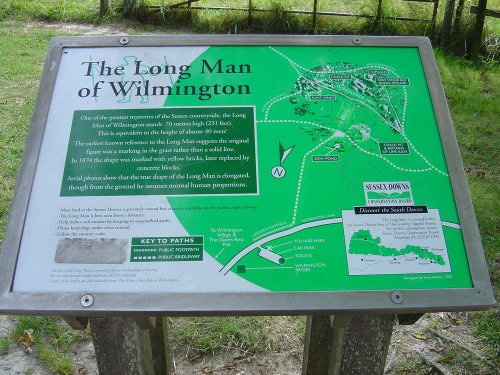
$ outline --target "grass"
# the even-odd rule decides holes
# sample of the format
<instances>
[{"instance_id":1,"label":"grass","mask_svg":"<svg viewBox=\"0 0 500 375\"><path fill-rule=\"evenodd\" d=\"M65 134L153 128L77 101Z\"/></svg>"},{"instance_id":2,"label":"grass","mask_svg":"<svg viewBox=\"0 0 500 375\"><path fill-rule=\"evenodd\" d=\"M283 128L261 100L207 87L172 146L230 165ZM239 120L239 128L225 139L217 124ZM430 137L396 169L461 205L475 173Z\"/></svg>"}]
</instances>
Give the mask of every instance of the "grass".
<instances>
[{"instance_id":1,"label":"grass","mask_svg":"<svg viewBox=\"0 0 500 375\"><path fill-rule=\"evenodd\" d=\"M28 10L26 1L7 0L0 3L0 102L2 117L0 124L0 151L3 156L0 160L0 240L2 237L19 167L48 42L52 36L61 35L61 31L34 25L25 26L25 21L44 20L83 22L112 22L111 18L98 18L97 1L79 1L33 0ZM491 61L473 63L436 50L437 58L451 113L453 118L486 255L497 299L499 298L500 256L497 250L500 244L498 225L500 212L498 150L497 142L499 135L497 102L500 95L500 78L498 64ZM274 318L262 317L239 318L169 318L172 335L179 344L188 345L194 352L215 352L224 348L235 347L245 351L255 352L279 346L281 330L272 334ZM14 341L26 329L32 329L38 344L36 353L55 373L66 374L70 359L66 353L73 344L86 337L66 327L53 317L22 317L12 337ZM234 13L223 16L218 12L201 12L164 14L167 23L174 19L174 24L185 25L188 21L197 31L220 32L248 32L246 13ZM270 17L255 18L252 28L275 32L277 25L285 30L310 32L310 18L293 16L283 12L283 7L275 2L270 5ZM472 317L479 338L484 342L484 352L491 358L499 358L499 317L497 311L473 313ZM339 23L332 24L324 17L318 17L318 30L352 31L367 30L370 24L363 20L349 19L345 27ZM412 373L427 366L416 360L400 368L401 374ZM289 323L298 338L302 335L304 323L303 318L290 318ZM385 20L383 32L393 33L392 27L397 28L396 21ZM4 350L9 341L4 338L0 340L0 350ZM464 359L463 368L469 366ZM397 11L389 9L387 13ZM354 10L367 11L362 8Z\"/></svg>"},{"instance_id":2,"label":"grass","mask_svg":"<svg viewBox=\"0 0 500 375\"><path fill-rule=\"evenodd\" d=\"M8 0L0 2L0 20L10 19L14 18L18 20L27 21L39 20L46 21L69 22L75 22L92 23L100 21L99 14L99 1L93 0L72 1L62 0L36 0L32 1L14 0Z\"/></svg>"},{"instance_id":3,"label":"grass","mask_svg":"<svg viewBox=\"0 0 500 375\"><path fill-rule=\"evenodd\" d=\"M482 338L484 345L484 352L489 358L500 366L500 315L498 311L487 311L483 312L474 313L473 320L474 327L477 335Z\"/></svg>"},{"instance_id":4,"label":"grass","mask_svg":"<svg viewBox=\"0 0 500 375\"><path fill-rule=\"evenodd\" d=\"M214 353L222 348L229 348L233 347L252 352L258 351L261 348L267 348L271 346L266 335L262 334L264 330L264 319L252 317L242 319L234 317L227 317L202 318L177 318L170 320L169 329L169 334L182 344L189 345L190 349L198 353Z\"/></svg>"},{"instance_id":5,"label":"grass","mask_svg":"<svg viewBox=\"0 0 500 375\"><path fill-rule=\"evenodd\" d=\"M323 34L368 33L366 32L389 34L401 32L402 23L398 21L392 22L389 17L404 16L409 17L416 14L426 19L431 18L432 8L427 5L406 3L402 1L392 1L390 7L384 7L383 17L376 20L378 0L365 0L354 2L337 2L333 5L327 1L318 1L318 12L333 12L369 16L360 18L354 17L318 15L314 28L312 14L304 14L292 13L288 11L313 11L313 2L309 0L276 0L270 1L252 0L252 6L253 12L250 20L248 13L248 1L234 1L230 3L231 7L244 10L228 12L220 10L200 9L195 9L189 12L184 9L178 10L169 10L167 6L175 1L147 0L139 1L137 13L139 19L175 27L187 25L198 32L219 33L239 33L252 32L306 34L317 32ZM202 0L192 5L196 8L229 6L227 2L212 0ZM428 24L424 22L425 25L416 27L417 23L405 28L419 34L428 31ZM157 6L156 10L150 11L149 6Z\"/></svg>"},{"instance_id":6,"label":"grass","mask_svg":"<svg viewBox=\"0 0 500 375\"><path fill-rule=\"evenodd\" d=\"M454 374L486 375L490 374L493 369L489 367L478 359L478 358L459 347L455 345L448 345L446 349L442 352L440 354L438 361L442 362L447 365L447 368Z\"/></svg>"},{"instance_id":7,"label":"grass","mask_svg":"<svg viewBox=\"0 0 500 375\"><path fill-rule=\"evenodd\" d=\"M61 351L67 351L76 343L89 338L88 332L74 330L68 327L65 323L61 322L59 318L47 316L41 316L35 317L27 316L23 316L18 318L18 323L15 330L11 334L12 339L15 340L22 335L25 330L32 331L35 342L47 341L46 342Z\"/></svg>"},{"instance_id":8,"label":"grass","mask_svg":"<svg viewBox=\"0 0 500 375\"><path fill-rule=\"evenodd\" d=\"M68 355L55 350L47 345L41 344L36 347L36 353L39 357L46 365L50 369L54 375L72 375L72 358Z\"/></svg>"},{"instance_id":9,"label":"grass","mask_svg":"<svg viewBox=\"0 0 500 375\"><path fill-rule=\"evenodd\" d=\"M498 368L500 356L499 350L500 336L498 315L491 311L476 313L464 313L436 314L425 317L430 319L418 322L418 331L412 330L414 337L419 339L423 345L417 344L410 347L403 360L396 361L391 374L397 375L410 374L442 374L442 372L430 364L429 360L433 360L444 367L450 374L463 375L486 375L495 374ZM488 341L480 352L478 342L465 337L471 333L465 326L468 320L472 320L476 335ZM397 347L401 348L399 341L393 343L395 352L398 353ZM409 334L405 328L404 333Z\"/></svg>"},{"instance_id":10,"label":"grass","mask_svg":"<svg viewBox=\"0 0 500 375\"><path fill-rule=\"evenodd\" d=\"M47 367L56 375L72 375L72 358L70 354L70 350L73 345L84 340L90 339L90 335L88 331L78 331L70 328L58 318L45 316L41 317L23 316L18 318L17 324L15 328L11 333L11 338L14 342L26 331L31 331L34 342L34 352Z\"/></svg>"},{"instance_id":11,"label":"grass","mask_svg":"<svg viewBox=\"0 0 500 375\"><path fill-rule=\"evenodd\" d=\"M454 58L438 51L437 58L458 140L466 172L486 255L493 284L499 286L500 278L500 271L498 265L500 261L500 255L497 250L500 246L498 227L500 208L500 195L498 189L500 181L500 168L498 164L500 153L496 141L500 136L500 128L496 125L498 113L497 101L500 96L500 70L498 65L485 65L477 64L461 59Z\"/></svg>"},{"instance_id":12,"label":"grass","mask_svg":"<svg viewBox=\"0 0 500 375\"><path fill-rule=\"evenodd\" d=\"M500 168L498 164L500 153L496 140L500 139L500 129L498 125L498 114L497 101L500 96L500 73L498 65L484 64L476 64L462 59L454 58L441 52L437 52L437 58L450 109L452 115L473 202L492 283L497 301L500 297L500 252L500 239L498 227L500 208L500 194L498 188L500 181ZM477 334L485 344L485 351L492 359L500 357L500 325L498 310L493 311L474 313L472 319Z\"/></svg>"},{"instance_id":13,"label":"grass","mask_svg":"<svg viewBox=\"0 0 500 375\"><path fill-rule=\"evenodd\" d=\"M10 342L8 338L3 336L1 337L0 338L0 354L4 354L8 352L10 348Z\"/></svg>"},{"instance_id":14,"label":"grass","mask_svg":"<svg viewBox=\"0 0 500 375\"><path fill-rule=\"evenodd\" d=\"M259 353L271 351L278 348L283 337L288 336L296 337L300 341L305 329L305 317L296 318L292 317L198 317L194 318L168 318L169 335L173 338L174 346L188 346L188 357L206 353L213 354L225 349L237 349L244 352ZM297 351L300 346L297 341Z\"/></svg>"},{"instance_id":15,"label":"grass","mask_svg":"<svg viewBox=\"0 0 500 375\"><path fill-rule=\"evenodd\" d=\"M436 373L431 372L430 368L422 359L418 358L414 358L412 357L405 361L397 363L391 373L395 375L413 375L417 374L422 375L430 375Z\"/></svg>"},{"instance_id":16,"label":"grass","mask_svg":"<svg viewBox=\"0 0 500 375\"><path fill-rule=\"evenodd\" d=\"M111 1L109 10L106 15L100 15L99 0L72 1L68 0L4 0L0 5L0 20L12 19L26 21L72 22L99 24L107 24L119 22L143 29L145 23L204 33L240 33L341 34L410 35L427 35L439 41L439 33L446 3L443 1L439 4L435 28L432 24L433 3L415 2L400 0L384 0L379 13L378 8L378 0L360 0L353 2L332 2L325 0L318 0L318 12L342 13L345 16L317 15L315 25L311 14L290 13L290 11L313 11L313 0L252 0L252 15L250 19L248 10L249 0L235 0L230 2L222 0L200 0L193 4L194 9L180 8L171 9L167 6L180 2L177 0L136 0L136 7L129 11L124 11L124 0ZM476 4L476 0L466 0L461 22L453 32L445 47L458 54L464 55L470 42L468 35L473 29L475 15L469 13L470 6ZM488 59L497 61L500 51L500 23L494 17L486 17L482 54ZM500 9L500 0L489 0L488 7L492 9ZM205 9L209 7L230 7L241 10L228 11ZM408 18L422 21L407 21L396 18ZM139 20L142 24L138 25L133 19ZM357 15L347 18L346 14Z\"/></svg>"},{"instance_id":17,"label":"grass","mask_svg":"<svg viewBox=\"0 0 500 375\"><path fill-rule=\"evenodd\" d=\"M0 110L2 114L2 120L0 124L0 151L3 156L0 160L0 224L1 240L6 222L8 210L12 196L19 168L29 124L36 97L40 77L46 52L46 47L49 40L59 32L41 27L32 28L26 27L20 22L2 22L0 26L0 84L2 88L0 92Z\"/></svg>"}]
</instances>

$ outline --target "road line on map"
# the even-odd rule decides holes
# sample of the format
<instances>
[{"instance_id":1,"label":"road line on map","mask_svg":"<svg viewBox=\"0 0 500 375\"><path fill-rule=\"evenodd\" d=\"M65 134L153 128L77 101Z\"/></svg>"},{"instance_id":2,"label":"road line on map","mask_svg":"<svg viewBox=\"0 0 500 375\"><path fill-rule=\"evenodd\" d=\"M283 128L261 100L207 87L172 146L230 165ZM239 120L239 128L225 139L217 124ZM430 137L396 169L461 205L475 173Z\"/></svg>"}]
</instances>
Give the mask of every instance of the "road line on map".
<instances>
[{"instance_id":1,"label":"road line on map","mask_svg":"<svg viewBox=\"0 0 500 375\"><path fill-rule=\"evenodd\" d=\"M449 176L448 174L442 171L429 162L427 158L420 153L408 138L404 132L404 129L406 118L407 94L405 86L403 90L405 96L403 108L403 121L401 121L391 101L387 99L391 106L398 121L401 125L399 129L381 116L375 109L356 98L351 98L343 93L339 92L329 85L317 83L302 75L301 76L310 83L317 85L332 92L358 103L364 106L376 114L380 119L399 133L407 140L411 147L424 161L432 169L445 176ZM270 47L273 50L288 60L291 64L309 72L317 74L318 72L311 71L301 66L280 52ZM414 170L410 170L403 168L397 167L394 163L390 162L385 158L381 157L382 159L386 161L392 166L400 170L413 172L420 171L427 171L430 169ZM368 66L350 71L355 71L370 68L377 68L377 66ZM393 71L393 70L386 67L382 67L398 77L400 76ZM378 157L380 156L369 152L359 147L363 151ZM267 121L267 114L266 119Z\"/></svg>"},{"instance_id":2,"label":"road line on map","mask_svg":"<svg viewBox=\"0 0 500 375\"><path fill-rule=\"evenodd\" d=\"M219 272L223 272L225 276L230 270L233 266L252 251L261 246L271 241L294 234L306 229L327 225L334 224L342 223L343 219L341 218L330 218L321 220L313 221L301 224L289 229L269 235L247 246L231 258L228 263L219 270Z\"/></svg>"},{"instance_id":3,"label":"road line on map","mask_svg":"<svg viewBox=\"0 0 500 375\"><path fill-rule=\"evenodd\" d=\"M321 87L346 98L357 103L362 105L373 112L374 113L384 122L396 131L400 132L402 131L398 129L391 123L378 113L375 109L358 99L354 98L352 98L340 92L335 90L334 88L329 85L326 85L317 83L317 85Z\"/></svg>"},{"instance_id":4,"label":"road line on map","mask_svg":"<svg viewBox=\"0 0 500 375\"><path fill-rule=\"evenodd\" d=\"M331 74L331 72L321 72L313 71L309 69L303 67L284 54L272 47L268 47L273 51L289 61L292 66L298 73L300 76L309 81L312 82L311 80L300 73L296 68L297 67L303 70L312 74ZM367 69L382 69L386 70L394 75L399 78L400 77L394 70L387 66L379 65L369 65L354 69L341 70L337 70L334 72L341 73L350 73L359 71ZM406 120L407 94L406 87L402 87L404 95L404 99L402 121L400 119L401 129L399 131L403 130ZM330 86L331 91L346 97L346 98L350 99L350 98L343 94L339 92L334 90ZM371 108L372 107L366 106L378 115L384 122L385 120L376 111ZM396 116L398 116L396 111L393 106L392 106ZM319 83L313 82L317 85L321 86ZM392 105L391 101L387 101ZM356 99L351 99L356 101ZM390 123L389 125L393 127Z\"/></svg>"},{"instance_id":5,"label":"road line on map","mask_svg":"<svg viewBox=\"0 0 500 375\"><path fill-rule=\"evenodd\" d=\"M306 153L303 158L299 175L299 179L298 183L296 196L293 215L292 218L292 224L295 224L297 215L299 201L300 199L301 188L304 170L307 159L310 154L318 149L335 137L335 133L329 137L325 140L320 143Z\"/></svg>"},{"instance_id":6,"label":"road line on map","mask_svg":"<svg viewBox=\"0 0 500 375\"><path fill-rule=\"evenodd\" d=\"M369 65L353 69L335 70L336 73L352 73L367 69L382 69L386 70L394 75L399 78L401 77L390 67L382 65ZM281 52L272 47L268 47L273 51L289 61L290 64L312 74L331 74L331 72L320 72L311 70L303 67L287 56ZM401 124L403 129L406 121L407 96L407 92L406 87L402 87L404 95L404 100L402 120ZM384 89L388 86L384 85ZM301 74L302 77L306 78Z\"/></svg>"},{"instance_id":7,"label":"road line on map","mask_svg":"<svg viewBox=\"0 0 500 375\"><path fill-rule=\"evenodd\" d=\"M370 241L358 239L354 238L356 239L352 239L351 237L350 241L359 241L363 242L370 243L377 245L381 245L380 244L374 241Z\"/></svg>"},{"instance_id":8,"label":"road line on map","mask_svg":"<svg viewBox=\"0 0 500 375\"><path fill-rule=\"evenodd\" d=\"M246 267L246 270L276 270L291 269L295 269L295 267L250 267Z\"/></svg>"},{"instance_id":9,"label":"road line on map","mask_svg":"<svg viewBox=\"0 0 500 375\"><path fill-rule=\"evenodd\" d=\"M461 230L461 228L460 224L444 221L441 221L443 227L444 226L456 229Z\"/></svg>"}]
</instances>

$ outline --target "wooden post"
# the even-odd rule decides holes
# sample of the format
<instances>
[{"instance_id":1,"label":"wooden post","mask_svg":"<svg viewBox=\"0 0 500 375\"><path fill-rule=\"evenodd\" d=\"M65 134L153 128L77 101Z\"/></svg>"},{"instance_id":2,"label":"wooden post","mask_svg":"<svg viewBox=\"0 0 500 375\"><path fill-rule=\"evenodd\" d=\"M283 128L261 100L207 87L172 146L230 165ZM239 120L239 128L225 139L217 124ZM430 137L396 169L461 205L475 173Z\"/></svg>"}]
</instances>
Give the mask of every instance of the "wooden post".
<instances>
[{"instance_id":1,"label":"wooden post","mask_svg":"<svg viewBox=\"0 0 500 375\"><path fill-rule=\"evenodd\" d=\"M150 337L148 329L142 329L134 318L116 317L100 318L90 318L90 323L95 350L98 369L100 375L121 375L125 374L144 375L155 375L153 361Z\"/></svg>"},{"instance_id":2,"label":"wooden post","mask_svg":"<svg viewBox=\"0 0 500 375\"><path fill-rule=\"evenodd\" d=\"M451 30L452 21L454 10L455 4L455 0L447 0L441 31L441 45L445 46L449 39Z\"/></svg>"},{"instance_id":3,"label":"wooden post","mask_svg":"<svg viewBox=\"0 0 500 375\"><path fill-rule=\"evenodd\" d=\"M109 8L109 0L100 0L100 15L103 16L108 12Z\"/></svg>"},{"instance_id":4,"label":"wooden post","mask_svg":"<svg viewBox=\"0 0 500 375\"><path fill-rule=\"evenodd\" d=\"M340 373L344 375L369 374L375 375L379 374L383 374L395 318L394 315L368 315L354 315L350 321L349 326L345 334L342 355L342 362L340 368Z\"/></svg>"},{"instance_id":5,"label":"wooden post","mask_svg":"<svg viewBox=\"0 0 500 375\"><path fill-rule=\"evenodd\" d=\"M433 39L435 35L436 22L438 9L439 4L439 0L434 0L434 4L432 17L431 36Z\"/></svg>"},{"instance_id":6,"label":"wooden post","mask_svg":"<svg viewBox=\"0 0 500 375\"><path fill-rule=\"evenodd\" d=\"M325 359L329 357L331 346L330 329L331 331L331 317L328 315L316 315L307 317L306 329L304 347L302 373L304 375L320 375L327 374L327 369L324 368Z\"/></svg>"},{"instance_id":7,"label":"wooden post","mask_svg":"<svg viewBox=\"0 0 500 375\"><path fill-rule=\"evenodd\" d=\"M381 23L383 11L382 6L382 0L379 0L378 3L376 18L376 24L379 25Z\"/></svg>"},{"instance_id":8,"label":"wooden post","mask_svg":"<svg viewBox=\"0 0 500 375\"><path fill-rule=\"evenodd\" d=\"M477 10L475 24L474 29L472 33L472 38L470 46L469 55L472 58L478 58L480 48L482 40L482 35L484 26L486 11L487 4L487 0L478 0Z\"/></svg>"},{"instance_id":9,"label":"wooden post","mask_svg":"<svg viewBox=\"0 0 500 375\"><path fill-rule=\"evenodd\" d=\"M315 315L313 316L308 316L307 320L302 371L302 375L339 375L344 337L350 319L350 315Z\"/></svg>"},{"instance_id":10,"label":"wooden post","mask_svg":"<svg viewBox=\"0 0 500 375\"><path fill-rule=\"evenodd\" d=\"M124 0L123 4L124 6L124 14L126 18L130 17L133 13L136 6L136 0Z\"/></svg>"},{"instance_id":11,"label":"wooden post","mask_svg":"<svg viewBox=\"0 0 500 375\"><path fill-rule=\"evenodd\" d=\"M461 24L462 15L463 13L464 4L465 0L458 0L458 2L455 17L453 28L453 32L456 33L458 32Z\"/></svg>"},{"instance_id":12,"label":"wooden post","mask_svg":"<svg viewBox=\"0 0 500 375\"><path fill-rule=\"evenodd\" d=\"M251 26L252 22L252 0L249 0L248 7L248 26Z\"/></svg>"},{"instance_id":13,"label":"wooden post","mask_svg":"<svg viewBox=\"0 0 500 375\"><path fill-rule=\"evenodd\" d=\"M150 337L154 371L154 375L168 375L170 370L170 353L168 343L168 332L166 322L163 317L157 317L154 328L150 332Z\"/></svg>"},{"instance_id":14,"label":"wooden post","mask_svg":"<svg viewBox=\"0 0 500 375\"><path fill-rule=\"evenodd\" d=\"M313 25L313 34L316 34L316 30L317 16L317 4L318 0L314 0L313 7Z\"/></svg>"},{"instance_id":15,"label":"wooden post","mask_svg":"<svg viewBox=\"0 0 500 375\"><path fill-rule=\"evenodd\" d=\"M350 315L333 315L331 338L330 358L328 362L328 367L329 371L328 375L335 375L340 374L343 353L343 349L345 344L347 330L349 326L352 316Z\"/></svg>"}]
</instances>

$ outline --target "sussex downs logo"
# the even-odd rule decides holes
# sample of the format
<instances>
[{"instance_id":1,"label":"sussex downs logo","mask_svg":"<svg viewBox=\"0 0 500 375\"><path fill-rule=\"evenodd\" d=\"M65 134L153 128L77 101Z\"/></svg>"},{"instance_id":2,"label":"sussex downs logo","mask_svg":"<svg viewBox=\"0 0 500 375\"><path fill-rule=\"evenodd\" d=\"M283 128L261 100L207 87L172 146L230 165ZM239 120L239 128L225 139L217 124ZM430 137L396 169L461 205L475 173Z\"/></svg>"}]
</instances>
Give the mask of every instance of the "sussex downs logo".
<instances>
[{"instance_id":1,"label":"sussex downs logo","mask_svg":"<svg viewBox=\"0 0 500 375\"><path fill-rule=\"evenodd\" d=\"M364 182L364 189L367 206L373 205L375 206L384 205L414 205L413 200L410 183L405 181L403 182Z\"/></svg>"}]
</instances>

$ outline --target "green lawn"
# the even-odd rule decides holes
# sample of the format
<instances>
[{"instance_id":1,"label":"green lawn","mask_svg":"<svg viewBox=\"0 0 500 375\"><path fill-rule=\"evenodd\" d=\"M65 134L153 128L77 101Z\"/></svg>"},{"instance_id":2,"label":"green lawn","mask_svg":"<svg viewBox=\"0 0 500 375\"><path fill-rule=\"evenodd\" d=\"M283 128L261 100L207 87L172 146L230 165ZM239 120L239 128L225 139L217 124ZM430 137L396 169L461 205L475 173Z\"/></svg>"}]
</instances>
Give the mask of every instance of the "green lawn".
<instances>
[{"instance_id":1,"label":"green lawn","mask_svg":"<svg viewBox=\"0 0 500 375\"><path fill-rule=\"evenodd\" d=\"M79 2L48 0L25 1L13 0L0 3L0 151L3 156L0 160L0 241L3 235L18 173L47 48L50 38L61 33L60 29L44 27L40 25L26 24L26 20L41 19L63 21L104 21L98 17L98 1L83 1ZM498 300L499 296L500 233L498 228L500 207L500 195L498 187L500 182L499 153L498 141L500 134L498 123L498 99L500 95L500 69L498 63L473 63L436 50L437 60L455 128L466 172L492 280ZM474 313L478 337L486 343L486 353L493 358L499 355L498 348L499 337L498 312ZM50 350L66 350L66 346L60 347L48 341L39 353L54 363ZM253 336L245 325L243 339L252 342L267 342L265 338ZM177 332L183 340L191 341L188 322L185 329ZM265 335L265 330L259 324L258 335ZM211 31L221 30L218 25L213 25ZM290 18L290 27L294 27L295 18ZM229 335L236 335L232 326ZM66 362L54 366L68 366ZM212 351L212 344L199 344L208 346ZM249 325L257 323L249 319ZM111 22L112 18L107 18L107 22ZM143 30L139 25L137 31ZM251 350L253 344L248 344Z\"/></svg>"}]
</instances>

